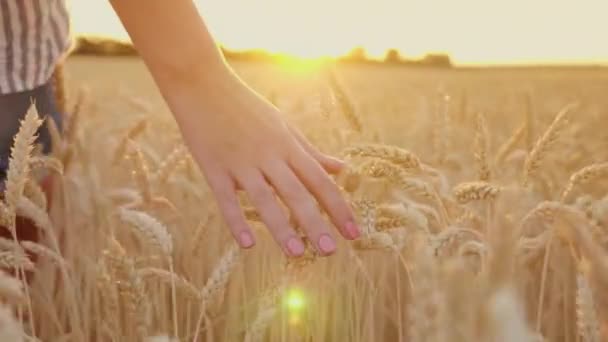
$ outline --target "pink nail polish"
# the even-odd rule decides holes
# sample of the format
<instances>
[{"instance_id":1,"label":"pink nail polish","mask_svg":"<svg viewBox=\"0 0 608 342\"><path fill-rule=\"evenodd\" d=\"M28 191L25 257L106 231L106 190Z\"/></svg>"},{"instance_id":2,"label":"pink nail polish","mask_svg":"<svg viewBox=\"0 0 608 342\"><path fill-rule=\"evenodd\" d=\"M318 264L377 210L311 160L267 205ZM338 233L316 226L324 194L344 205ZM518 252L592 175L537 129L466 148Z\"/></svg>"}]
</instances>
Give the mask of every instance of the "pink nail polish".
<instances>
[{"instance_id":1,"label":"pink nail polish","mask_svg":"<svg viewBox=\"0 0 608 342\"><path fill-rule=\"evenodd\" d=\"M321 251L326 254L329 254L335 251L336 245L335 241L328 235L327 234L323 234L319 239L318 244Z\"/></svg>"},{"instance_id":2,"label":"pink nail polish","mask_svg":"<svg viewBox=\"0 0 608 342\"><path fill-rule=\"evenodd\" d=\"M357 239L360 235L360 231L356 224L352 222L348 222L345 226L345 229L347 233L351 239Z\"/></svg>"},{"instance_id":3,"label":"pink nail polish","mask_svg":"<svg viewBox=\"0 0 608 342\"><path fill-rule=\"evenodd\" d=\"M300 256L304 253L305 249L304 245L302 243L298 238L293 237L288 240L286 245L288 250L291 255L295 257Z\"/></svg>"},{"instance_id":4,"label":"pink nail polish","mask_svg":"<svg viewBox=\"0 0 608 342\"><path fill-rule=\"evenodd\" d=\"M248 232L244 231L239 234L239 238L241 246L245 248L249 248L249 247L253 246L254 243L252 235Z\"/></svg>"}]
</instances>

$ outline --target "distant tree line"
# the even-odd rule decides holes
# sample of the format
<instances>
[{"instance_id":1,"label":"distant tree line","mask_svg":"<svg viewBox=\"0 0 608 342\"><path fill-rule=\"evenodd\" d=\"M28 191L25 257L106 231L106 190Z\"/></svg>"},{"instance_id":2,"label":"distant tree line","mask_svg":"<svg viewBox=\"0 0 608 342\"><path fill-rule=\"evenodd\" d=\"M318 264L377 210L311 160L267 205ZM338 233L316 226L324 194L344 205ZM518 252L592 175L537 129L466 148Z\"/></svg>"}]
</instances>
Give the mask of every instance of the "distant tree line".
<instances>
[{"instance_id":1,"label":"distant tree line","mask_svg":"<svg viewBox=\"0 0 608 342\"><path fill-rule=\"evenodd\" d=\"M380 63L385 64L400 65L424 67L436 67L447 68L452 67L452 62L450 56L446 54L428 54L419 59L404 58L397 49L388 49L383 59L380 60L368 58L365 49L361 47L356 47L350 51L347 55L338 58L338 61L349 63L360 63L375 64Z\"/></svg>"},{"instance_id":2,"label":"distant tree line","mask_svg":"<svg viewBox=\"0 0 608 342\"><path fill-rule=\"evenodd\" d=\"M449 55L445 54L428 54L422 58L418 59L410 59L403 57L397 49L389 49L386 53L383 59L373 59L368 57L364 48L360 47L356 47L344 56L336 58L337 63L362 64L381 64L400 65L418 67L448 68L453 66ZM105 38L86 36L81 36L77 38L71 53L74 55L135 56L137 52L131 43ZM225 57L230 60L254 61L263 62L275 62L281 55L275 54L262 50L233 51L222 47L222 51Z\"/></svg>"}]
</instances>

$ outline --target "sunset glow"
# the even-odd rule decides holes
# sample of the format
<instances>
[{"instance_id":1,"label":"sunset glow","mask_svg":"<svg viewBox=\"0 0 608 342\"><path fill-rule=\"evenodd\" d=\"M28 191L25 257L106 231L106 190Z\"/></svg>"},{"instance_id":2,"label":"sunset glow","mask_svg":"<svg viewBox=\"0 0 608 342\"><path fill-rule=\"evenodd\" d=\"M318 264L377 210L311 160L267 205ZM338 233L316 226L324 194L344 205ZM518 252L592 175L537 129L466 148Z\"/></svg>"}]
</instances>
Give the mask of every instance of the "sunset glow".
<instances>
[{"instance_id":1,"label":"sunset glow","mask_svg":"<svg viewBox=\"0 0 608 342\"><path fill-rule=\"evenodd\" d=\"M601 0L568 1L564 0L516 0L506 1L462 0L458 1L446 0L316 0L300 1L266 0L253 1L241 0L197 0L197 5L215 36L223 44L232 49L262 48L272 52L287 53L307 58L340 55L359 45L364 46L371 56L381 57L388 48L398 48L405 57L418 57L430 52L447 52L459 64L482 63L608 63L608 45L606 38L608 22L604 17L608 11L608 2ZM124 39L127 35L114 15L108 2L72 1L68 4L72 8L74 33L93 33Z\"/></svg>"}]
</instances>

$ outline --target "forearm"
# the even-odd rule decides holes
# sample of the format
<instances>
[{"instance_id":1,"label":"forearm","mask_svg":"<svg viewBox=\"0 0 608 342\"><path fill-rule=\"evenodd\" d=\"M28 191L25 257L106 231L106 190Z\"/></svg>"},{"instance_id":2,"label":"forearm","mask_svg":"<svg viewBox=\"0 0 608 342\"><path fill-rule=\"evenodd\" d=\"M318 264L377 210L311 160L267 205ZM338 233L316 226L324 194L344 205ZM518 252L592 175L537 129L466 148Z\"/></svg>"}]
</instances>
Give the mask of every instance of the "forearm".
<instances>
[{"instance_id":1,"label":"forearm","mask_svg":"<svg viewBox=\"0 0 608 342\"><path fill-rule=\"evenodd\" d=\"M203 20L198 13L192 0L109 0L131 38L134 45L149 69L161 91L165 92L167 87L178 88L199 88L205 84L218 83L233 77Z\"/></svg>"}]
</instances>

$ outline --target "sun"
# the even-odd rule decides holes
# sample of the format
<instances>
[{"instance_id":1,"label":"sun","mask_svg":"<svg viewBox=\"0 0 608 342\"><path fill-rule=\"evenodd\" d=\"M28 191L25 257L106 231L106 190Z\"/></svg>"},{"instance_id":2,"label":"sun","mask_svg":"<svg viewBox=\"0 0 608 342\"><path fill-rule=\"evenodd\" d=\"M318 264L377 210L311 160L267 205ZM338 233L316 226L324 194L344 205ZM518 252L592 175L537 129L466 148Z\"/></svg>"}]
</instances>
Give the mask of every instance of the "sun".
<instances>
[{"instance_id":1,"label":"sun","mask_svg":"<svg viewBox=\"0 0 608 342\"><path fill-rule=\"evenodd\" d=\"M298 74L308 74L317 70L327 61L328 57L314 58L295 57L297 56L287 55L283 54L276 57L277 65L293 73Z\"/></svg>"}]
</instances>

